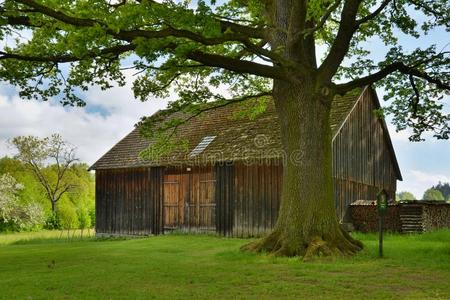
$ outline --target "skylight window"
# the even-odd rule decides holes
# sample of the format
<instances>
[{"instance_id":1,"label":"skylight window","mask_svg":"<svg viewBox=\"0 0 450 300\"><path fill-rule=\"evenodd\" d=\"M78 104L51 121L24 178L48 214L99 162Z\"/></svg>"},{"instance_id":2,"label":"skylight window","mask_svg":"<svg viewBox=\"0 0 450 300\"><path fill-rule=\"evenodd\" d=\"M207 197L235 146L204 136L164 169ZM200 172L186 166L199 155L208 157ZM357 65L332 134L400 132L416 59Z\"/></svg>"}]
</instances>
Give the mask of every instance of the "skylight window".
<instances>
[{"instance_id":1,"label":"skylight window","mask_svg":"<svg viewBox=\"0 0 450 300\"><path fill-rule=\"evenodd\" d=\"M216 137L217 136L205 136L200 142L191 152L189 155L191 158L196 156L202 153L206 148Z\"/></svg>"}]
</instances>

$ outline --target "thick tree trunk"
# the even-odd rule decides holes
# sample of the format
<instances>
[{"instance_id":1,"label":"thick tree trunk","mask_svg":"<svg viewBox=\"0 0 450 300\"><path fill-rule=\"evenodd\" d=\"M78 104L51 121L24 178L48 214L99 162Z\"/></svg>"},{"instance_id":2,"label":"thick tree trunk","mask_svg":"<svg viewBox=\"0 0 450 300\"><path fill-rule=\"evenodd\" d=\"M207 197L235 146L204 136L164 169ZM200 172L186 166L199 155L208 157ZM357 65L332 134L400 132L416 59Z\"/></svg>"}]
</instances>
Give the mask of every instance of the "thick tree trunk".
<instances>
[{"instance_id":1,"label":"thick tree trunk","mask_svg":"<svg viewBox=\"0 0 450 300\"><path fill-rule=\"evenodd\" d=\"M314 256L327 255L350 255L362 249L362 244L352 238L341 229L337 219L333 193L332 164L332 139L330 125L330 96L326 96L319 92L315 91L312 84L296 84L276 81L274 85L274 99L281 126L282 141L285 154L283 170L283 183L280 209L278 219L273 232L265 238L244 246L243 250L263 252L281 256L301 256L308 259Z\"/></svg>"}]
</instances>

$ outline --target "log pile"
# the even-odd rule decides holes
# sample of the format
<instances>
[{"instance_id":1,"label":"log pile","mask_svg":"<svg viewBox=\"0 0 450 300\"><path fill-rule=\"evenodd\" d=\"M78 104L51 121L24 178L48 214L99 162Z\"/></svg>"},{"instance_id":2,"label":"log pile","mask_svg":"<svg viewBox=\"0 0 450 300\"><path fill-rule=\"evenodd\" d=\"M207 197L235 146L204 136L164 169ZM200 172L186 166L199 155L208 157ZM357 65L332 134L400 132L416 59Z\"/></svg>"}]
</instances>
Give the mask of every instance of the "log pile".
<instances>
[{"instance_id":1,"label":"log pile","mask_svg":"<svg viewBox=\"0 0 450 300\"><path fill-rule=\"evenodd\" d=\"M425 231L430 231L443 228L450 228L450 203L441 202L441 203L428 204L424 205L423 218L423 225Z\"/></svg>"},{"instance_id":2,"label":"log pile","mask_svg":"<svg viewBox=\"0 0 450 300\"><path fill-rule=\"evenodd\" d=\"M365 203L358 201L357 204L351 204L351 215L354 227L356 231L367 232L373 232L378 231L379 222L378 215L377 207L375 201L368 201ZM401 224L399 216L399 209L398 205L390 204L387 209L385 217L385 231L398 232L401 230Z\"/></svg>"},{"instance_id":3,"label":"log pile","mask_svg":"<svg viewBox=\"0 0 450 300\"><path fill-rule=\"evenodd\" d=\"M389 204L385 217L385 230L395 232L400 232L407 233L429 231L444 228L450 228L450 203L435 201L409 201L407 202L393 203ZM356 231L367 232L374 232L378 231L378 214L376 201L370 200L358 200L351 204L350 211L353 225ZM413 214L411 209L415 210ZM419 214L415 212L420 212Z\"/></svg>"}]
</instances>

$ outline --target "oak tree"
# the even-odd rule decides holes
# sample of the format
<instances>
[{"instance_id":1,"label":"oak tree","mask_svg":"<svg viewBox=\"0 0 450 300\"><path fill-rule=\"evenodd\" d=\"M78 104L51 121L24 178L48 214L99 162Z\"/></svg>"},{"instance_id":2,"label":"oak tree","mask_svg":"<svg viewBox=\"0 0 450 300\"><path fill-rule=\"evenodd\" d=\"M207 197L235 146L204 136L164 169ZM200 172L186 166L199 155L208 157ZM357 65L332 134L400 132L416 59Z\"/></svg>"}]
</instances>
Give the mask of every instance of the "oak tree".
<instances>
[{"instance_id":1,"label":"oak tree","mask_svg":"<svg viewBox=\"0 0 450 300\"><path fill-rule=\"evenodd\" d=\"M398 44L400 36L421 37L439 28L445 32L449 30L450 3L446 0L231 0L226 1L126 0L115 1L97 0L2 0L0 4L0 38L10 41L0 52L0 78L18 86L22 97L47 99L63 93L62 103L66 105L85 105L81 92L93 85L111 89L113 80L124 85L124 69L132 67L137 75L133 87L136 97L144 101L155 96L161 98L175 92L179 97L169 106L169 111L184 110L196 115L211 107L252 99L256 106L260 97L273 97L281 128L282 144L286 155L302 153L302 160L298 163L287 161L284 166L281 206L277 223L271 235L244 247L249 250L289 256L348 255L361 249L361 244L354 240L339 227L333 200L330 116L330 109L335 95L342 95L356 88L376 84L384 87L391 102L387 109L398 129L413 128L412 140L420 140L424 132L430 131L438 138L448 139L450 116L443 111L444 96L449 90L449 51L433 45L408 51ZM371 60L369 42L374 41L386 46L387 50L379 61ZM183 120L166 125L175 128Z\"/></svg>"}]
</instances>

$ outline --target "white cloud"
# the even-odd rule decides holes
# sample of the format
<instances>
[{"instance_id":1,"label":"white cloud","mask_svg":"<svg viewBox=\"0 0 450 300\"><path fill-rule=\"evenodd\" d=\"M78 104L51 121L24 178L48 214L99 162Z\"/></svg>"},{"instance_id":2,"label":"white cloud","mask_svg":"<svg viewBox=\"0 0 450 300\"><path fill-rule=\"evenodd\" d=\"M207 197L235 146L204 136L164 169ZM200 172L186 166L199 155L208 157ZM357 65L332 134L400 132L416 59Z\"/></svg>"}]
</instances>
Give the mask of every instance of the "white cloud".
<instances>
[{"instance_id":1,"label":"white cloud","mask_svg":"<svg viewBox=\"0 0 450 300\"><path fill-rule=\"evenodd\" d=\"M412 134L411 130L409 129L404 130L400 131L397 132L394 125L387 123L388 130L392 141L395 142L409 142L409 138Z\"/></svg>"},{"instance_id":2,"label":"white cloud","mask_svg":"<svg viewBox=\"0 0 450 300\"><path fill-rule=\"evenodd\" d=\"M13 154L13 150L7 144L7 140L17 135L27 135L48 136L54 133L58 133L78 148L77 153L81 160L90 164L94 162L130 131L141 116L149 115L166 106L166 101L151 101L144 103L135 100L129 86L121 88L116 88L106 91L95 89L88 92L86 99L88 104L86 108L65 108L58 104L47 102L27 101L16 96L10 97L0 94L0 156ZM97 111L99 107L107 112L106 116Z\"/></svg>"},{"instance_id":3,"label":"white cloud","mask_svg":"<svg viewBox=\"0 0 450 300\"><path fill-rule=\"evenodd\" d=\"M441 174L434 172L427 172L419 170L408 170L403 173L404 178L404 182L399 182L398 187L398 192L403 191L410 191L419 199L422 197L425 190L440 182L450 182L450 176L445 174Z\"/></svg>"},{"instance_id":4,"label":"white cloud","mask_svg":"<svg viewBox=\"0 0 450 300\"><path fill-rule=\"evenodd\" d=\"M442 174L439 174L429 173L417 170L411 170L410 173L415 177L418 182L428 183L431 184L435 184L439 182L450 182L450 177L446 175Z\"/></svg>"}]
</instances>

